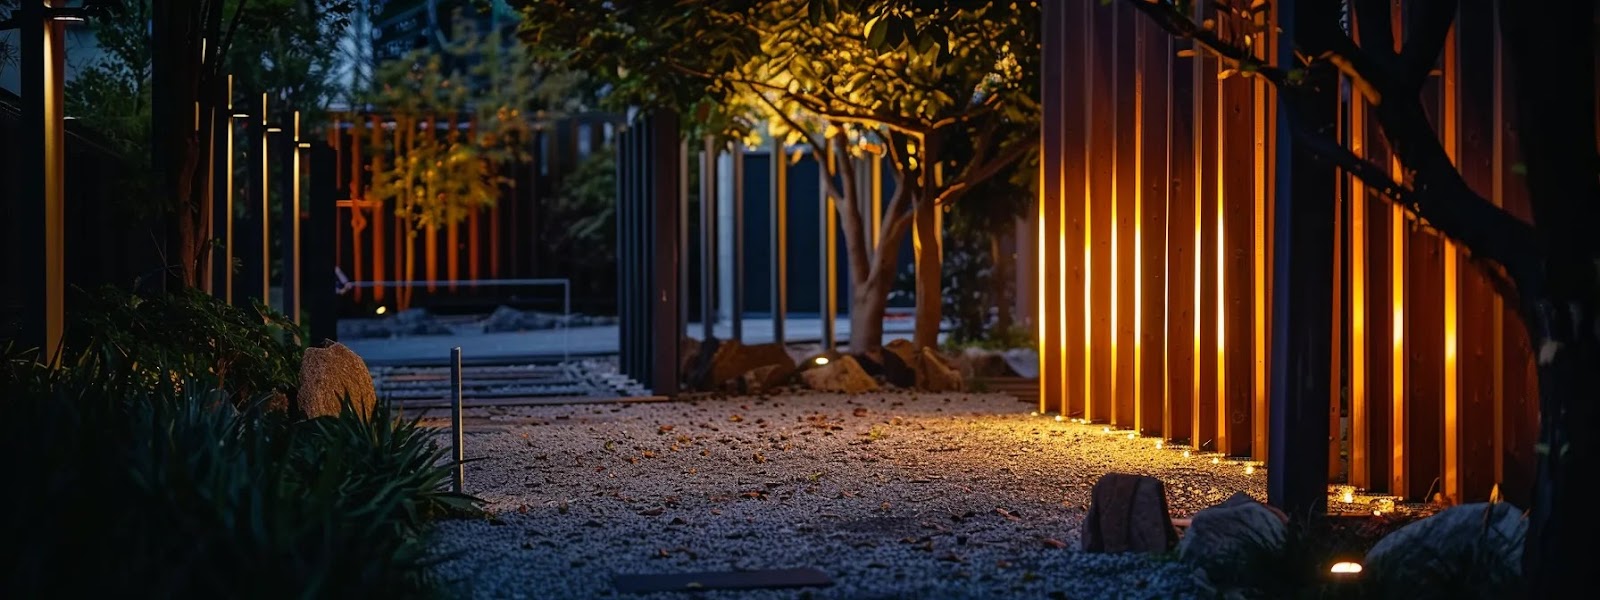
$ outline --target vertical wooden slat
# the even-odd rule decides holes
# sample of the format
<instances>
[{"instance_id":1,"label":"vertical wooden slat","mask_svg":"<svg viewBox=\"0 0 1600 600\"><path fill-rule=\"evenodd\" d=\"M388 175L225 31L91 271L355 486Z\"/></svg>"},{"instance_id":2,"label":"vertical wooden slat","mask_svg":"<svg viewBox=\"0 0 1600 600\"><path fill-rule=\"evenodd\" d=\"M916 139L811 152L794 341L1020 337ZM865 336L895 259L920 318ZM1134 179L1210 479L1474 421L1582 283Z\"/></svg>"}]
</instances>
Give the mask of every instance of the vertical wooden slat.
<instances>
[{"instance_id":1,"label":"vertical wooden slat","mask_svg":"<svg viewBox=\"0 0 1600 600\"><path fill-rule=\"evenodd\" d=\"M1441 449L1444 441L1442 431L1444 423L1445 317L1447 297L1443 285L1445 277L1443 243L1437 235L1407 219L1406 229L1404 350L1406 354L1404 401L1397 414L1403 414L1399 444L1404 458L1398 464L1406 470L1404 480L1408 483L1395 493L1420 501L1427 500L1443 481ZM1438 70L1424 81L1421 96L1430 121L1436 131L1444 131L1441 115L1442 83Z\"/></svg>"},{"instance_id":2,"label":"vertical wooden slat","mask_svg":"<svg viewBox=\"0 0 1600 600\"><path fill-rule=\"evenodd\" d=\"M1087 68L1093 37L1088 33L1091 22L1089 3L1054 3L1063 5L1060 10L1065 40L1061 47L1064 63L1063 97L1064 107L1062 129L1065 147L1059 195L1061 206L1053 224L1059 231L1054 248L1057 264L1063 265L1058 276L1041 280L1041 287L1050 287L1060 300L1055 329L1064 360L1060 368L1065 399L1062 414L1073 417L1088 418L1090 384L1088 292L1089 278L1089 211L1091 194L1090 163L1091 157L1089 121L1091 117L1089 101L1094 87L1086 85L1093 73Z\"/></svg>"},{"instance_id":3,"label":"vertical wooden slat","mask_svg":"<svg viewBox=\"0 0 1600 600\"><path fill-rule=\"evenodd\" d=\"M1495 294L1481 270L1468 263L1464 254L1457 260L1460 276L1457 365L1459 388L1456 450L1460 469L1454 496L1462 502L1486 499L1496 480L1494 446L1497 387L1496 371L1502 367L1495 360ZM1492 9L1485 3L1463 4L1454 42L1450 47L1457 55L1456 61L1446 69L1456 77L1460 152L1456 159L1465 180L1474 191L1488 198L1494 198L1494 86L1493 45L1487 41L1495 38Z\"/></svg>"},{"instance_id":4,"label":"vertical wooden slat","mask_svg":"<svg viewBox=\"0 0 1600 600\"><path fill-rule=\"evenodd\" d=\"M386 290L384 285L386 270L385 225L392 213L385 209L386 203L374 196L370 222L372 229L372 280L375 284L372 290L374 300L380 302L384 300ZM370 160L370 171L375 174L383 169L383 159L386 154L384 143L384 129L382 121L375 115L369 115L369 122L372 156Z\"/></svg>"},{"instance_id":5,"label":"vertical wooden slat","mask_svg":"<svg viewBox=\"0 0 1600 600\"><path fill-rule=\"evenodd\" d=\"M1221 69L1218 59L1208 56L1202 59L1203 67L1197 77L1196 153L1198 172L1197 232L1198 258L1195 274L1197 278L1195 327L1199 330L1197 352L1198 393L1193 416L1193 448L1204 451L1217 451L1218 420L1221 357L1219 283L1221 252L1218 217L1221 198L1221 121L1220 86L1215 76ZM1203 14L1210 13L1210 8L1196 7Z\"/></svg>"},{"instance_id":6,"label":"vertical wooden slat","mask_svg":"<svg viewBox=\"0 0 1600 600\"><path fill-rule=\"evenodd\" d=\"M1087 237L1090 249L1089 265L1086 269L1085 285L1088 307L1086 317L1090 330L1088 349L1086 418L1095 423L1109 422L1112 415L1111 404L1116 396L1114 347L1111 314L1113 310L1111 287L1113 279L1113 227L1115 164L1115 106L1112 93L1102 87L1089 98L1090 189L1086 204ZM1092 22L1086 38L1092 40L1093 46L1087 54L1093 82L1113 82L1115 75L1115 58L1112 34L1115 30L1115 8L1109 5L1096 5L1091 8Z\"/></svg>"},{"instance_id":7,"label":"vertical wooden slat","mask_svg":"<svg viewBox=\"0 0 1600 600\"><path fill-rule=\"evenodd\" d=\"M1194 87L1200 58L1173 58L1169 63L1171 92L1167 108L1171 125L1167 143L1170 172L1167 209L1167 271L1166 304L1168 311L1166 334L1167 371L1163 432L1168 440L1188 442L1193 430L1193 408L1196 397L1196 362L1195 293L1198 244L1196 209L1198 196L1195 146L1195 100Z\"/></svg>"},{"instance_id":8,"label":"vertical wooden slat","mask_svg":"<svg viewBox=\"0 0 1600 600\"><path fill-rule=\"evenodd\" d=\"M1373 411L1369 386L1371 319L1371 299L1368 290L1372 284L1369 276L1368 195L1364 182L1354 176L1346 176L1345 212L1347 220L1343 233L1348 255L1347 273L1348 289L1346 296L1348 326L1343 355L1347 357L1348 455L1347 480L1351 485L1370 489L1373 485L1371 456ZM1346 102L1346 145L1356 156L1368 156L1366 108L1360 97L1352 95Z\"/></svg>"},{"instance_id":9,"label":"vertical wooden slat","mask_svg":"<svg viewBox=\"0 0 1600 600\"><path fill-rule=\"evenodd\" d=\"M1168 276L1167 216L1169 205L1169 142L1171 37L1146 19L1139 18L1140 74L1139 110L1142 127L1141 191L1139 232L1141 277L1138 301L1141 313L1137 351L1140 377L1135 425L1141 434L1168 437L1167 422L1163 414L1167 404L1168 357L1165 342L1169 305L1165 299Z\"/></svg>"},{"instance_id":10,"label":"vertical wooden slat","mask_svg":"<svg viewBox=\"0 0 1600 600\"><path fill-rule=\"evenodd\" d=\"M1250 79L1237 75L1221 82L1221 160L1219 166L1223 178L1219 187L1221 207L1218 228L1223 253L1218 265L1222 325L1220 349L1223 364L1218 417L1218 451L1234 456L1251 455L1256 356L1254 352L1255 286L1254 259L1254 225L1256 210L1254 174L1255 140L1252 89Z\"/></svg>"},{"instance_id":11,"label":"vertical wooden slat","mask_svg":"<svg viewBox=\"0 0 1600 600\"><path fill-rule=\"evenodd\" d=\"M1170 316L1166 322L1166 380L1171 391L1166 398L1165 420L1161 427L1168 440L1189 443L1194 431L1194 411L1198 387L1195 357L1198 337L1195 328L1195 292L1199 237L1197 228L1198 192L1197 134L1195 84L1202 65L1201 58L1173 58L1170 63L1173 86L1168 113L1171 119L1170 149L1171 183L1168 189L1171 199L1166 216L1166 278L1166 305Z\"/></svg>"},{"instance_id":12,"label":"vertical wooden slat","mask_svg":"<svg viewBox=\"0 0 1600 600\"><path fill-rule=\"evenodd\" d=\"M1276 124L1269 116L1275 104L1275 98L1264 78L1252 77L1253 116L1253 209L1251 238L1252 288L1252 347L1251 420L1249 426L1251 434L1251 456L1257 460L1266 460L1269 448L1268 434L1269 400L1268 390L1270 322L1271 306L1270 288L1273 278L1270 261L1273 244L1271 240L1273 202L1268 190L1273 190L1271 173L1273 153L1267 149ZM1258 58L1267 59L1267 51L1275 46L1270 39L1277 37L1269 32L1261 33L1252 47ZM1274 10L1271 17L1275 23L1277 16Z\"/></svg>"},{"instance_id":13,"label":"vertical wooden slat","mask_svg":"<svg viewBox=\"0 0 1600 600\"><path fill-rule=\"evenodd\" d=\"M1041 130L1040 188L1037 242L1039 276L1038 331L1040 354L1039 409L1041 413L1054 409L1066 415L1063 371L1066 338L1061 334L1062 319L1056 309L1063 305L1062 288L1054 284L1055 275L1064 271L1059 250L1061 237L1063 154L1067 149L1061 134L1064 123L1073 119L1065 103L1063 82L1068 38L1064 18L1068 9L1060 3L1047 3L1042 7L1044 19L1041 68L1043 116Z\"/></svg>"},{"instance_id":14,"label":"vertical wooden slat","mask_svg":"<svg viewBox=\"0 0 1600 600\"><path fill-rule=\"evenodd\" d=\"M453 282L449 285L449 290L454 292L458 289L454 281L459 280L460 255L459 251L460 245L460 231L465 223L446 223L446 277ZM446 122L449 128L447 139L453 140L459 135L456 120L452 118Z\"/></svg>"},{"instance_id":15,"label":"vertical wooden slat","mask_svg":"<svg viewBox=\"0 0 1600 600\"><path fill-rule=\"evenodd\" d=\"M1392 483L1391 476L1395 437L1392 427L1393 368L1394 316L1392 292L1393 286L1393 256L1392 211L1388 202L1367 191L1364 208L1366 245L1368 261L1366 288L1367 324L1367 347L1364 351L1367 357L1367 404L1370 409L1368 451L1370 479L1374 489L1389 490ZM1368 159L1385 165L1390 161L1388 150L1380 147L1381 134L1376 124L1367 120Z\"/></svg>"},{"instance_id":16,"label":"vertical wooden slat","mask_svg":"<svg viewBox=\"0 0 1600 600\"><path fill-rule=\"evenodd\" d=\"M1113 148L1112 210L1110 291L1111 313L1111 358L1114 374L1110 421L1118 428L1135 428L1135 409L1138 391L1137 324L1141 316L1137 299L1140 254L1138 245L1141 142L1142 135L1139 110L1136 20L1147 18L1125 3L1112 3L1115 25L1112 35L1114 125L1116 130L1109 142Z\"/></svg>"}]
</instances>

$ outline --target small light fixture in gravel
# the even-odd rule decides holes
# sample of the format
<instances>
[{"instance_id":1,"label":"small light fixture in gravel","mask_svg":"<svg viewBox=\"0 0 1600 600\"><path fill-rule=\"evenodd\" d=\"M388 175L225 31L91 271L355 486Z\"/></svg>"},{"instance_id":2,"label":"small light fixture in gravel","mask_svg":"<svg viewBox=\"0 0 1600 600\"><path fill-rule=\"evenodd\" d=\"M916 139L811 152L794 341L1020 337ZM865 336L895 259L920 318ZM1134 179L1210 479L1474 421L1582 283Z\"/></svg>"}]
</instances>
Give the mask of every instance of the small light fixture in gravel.
<instances>
[{"instance_id":1,"label":"small light fixture in gravel","mask_svg":"<svg viewBox=\"0 0 1600 600\"><path fill-rule=\"evenodd\" d=\"M1255 473L1256 469L1255 465L1246 463L1244 471L1245 475L1252 475Z\"/></svg>"},{"instance_id":2,"label":"small light fixture in gravel","mask_svg":"<svg viewBox=\"0 0 1600 600\"><path fill-rule=\"evenodd\" d=\"M1335 576L1340 578L1351 577L1360 574L1364 568L1360 563L1348 561L1341 561L1333 564L1330 568L1330 573Z\"/></svg>"},{"instance_id":3,"label":"small light fixture in gravel","mask_svg":"<svg viewBox=\"0 0 1600 600\"><path fill-rule=\"evenodd\" d=\"M814 359L814 364L821 366L826 365L830 362L828 358L824 356L819 356Z\"/></svg>"},{"instance_id":4,"label":"small light fixture in gravel","mask_svg":"<svg viewBox=\"0 0 1600 600\"><path fill-rule=\"evenodd\" d=\"M1155 447L1158 450L1163 448L1163 441L1159 439L1158 439L1154 441Z\"/></svg>"},{"instance_id":5,"label":"small light fixture in gravel","mask_svg":"<svg viewBox=\"0 0 1600 600\"><path fill-rule=\"evenodd\" d=\"M1186 449L1182 451L1182 457L1185 458L1190 458L1192 455L1191 451L1187 449Z\"/></svg>"}]
</instances>

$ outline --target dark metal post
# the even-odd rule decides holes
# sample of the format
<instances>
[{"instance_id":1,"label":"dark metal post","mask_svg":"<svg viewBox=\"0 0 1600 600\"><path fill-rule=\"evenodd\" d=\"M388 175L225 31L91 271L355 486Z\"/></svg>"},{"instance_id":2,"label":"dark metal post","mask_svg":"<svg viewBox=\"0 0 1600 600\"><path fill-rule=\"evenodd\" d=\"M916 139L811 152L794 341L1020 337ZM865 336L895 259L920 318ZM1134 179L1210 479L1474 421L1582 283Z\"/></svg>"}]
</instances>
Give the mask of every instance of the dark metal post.
<instances>
[{"instance_id":1,"label":"dark metal post","mask_svg":"<svg viewBox=\"0 0 1600 600\"><path fill-rule=\"evenodd\" d=\"M821 268L819 269L820 289L819 306L821 333L821 343L823 350L832 350L836 346L835 323L836 318L835 291L835 247L833 199L827 194L830 166L826 152L818 150L815 155L819 171L819 248L822 252Z\"/></svg>"},{"instance_id":2,"label":"dark metal post","mask_svg":"<svg viewBox=\"0 0 1600 600\"><path fill-rule=\"evenodd\" d=\"M49 301L45 289L47 278L45 261L36 255L45 245L46 191L53 184L46 172L47 155L40 150L48 147L49 135L46 130L49 96L46 87L47 57L43 3L35 1L23 1L15 15L19 23L22 108L20 126L22 134L16 143L22 148L17 172L21 179L14 205L20 226L16 230L23 236L22 255L17 261L21 271L20 283L23 288L24 308L19 317L24 339L49 353L45 321Z\"/></svg>"},{"instance_id":3,"label":"dark metal post","mask_svg":"<svg viewBox=\"0 0 1600 600\"><path fill-rule=\"evenodd\" d=\"M298 279L299 193L299 178L300 156L298 129L298 110L292 114L295 122L290 125L294 128L273 135L271 139L274 152L272 156L285 166L276 177L275 193L279 199L280 207L279 243L277 251L281 265L278 279L282 292L282 304L278 308L296 323L300 321L297 283Z\"/></svg>"},{"instance_id":4,"label":"dark metal post","mask_svg":"<svg viewBox=\"0 0 1600 600\"><path fill-rule=\"evenodd\" d=\"M651 208L648 236L651 241L648 265L651 286L647 291L651 315L651 377L647 380L655 394L673 396L679 392L679 337L681 330L676 321L679 311L680 294L678 273L682 268L682 260L677 253L679 224L675 222L678 211L677 193L680 185L676 177L679 158L676 151L680 146L679 120L676 114L663 112L651 117L649 155L652 159L649 204Z\"/></svg>"},{"instance_id":5,"label":"dark metal post","mask_svg":"<svg viewBox=\"0 0 1600 600\"><path fill-rule=\"evenodd\" d=\"M687 138L679 141L677 164L673 165L677 178L678 225L677 240L679 256L686 260L689 256L690 222L689 155ZM689 319L689 303L685 301L680 303L680 310L678 318L678 328L682 335L687 336ZM684 268L679 270L679 289L686 293L690 290L689 269Z\"/></svg>"},{"instance_id":6,"label":"dark metal post","mask_svg":"<svg viewBox=\"0 0 1600 600\"><path fill-rule=\"evenodd\" d=\"M632 170L634 166L633 148L636 135L631 122L620 134L615 147L617 168L615 224L617 235L617 271L616 292L617 296L619 357L620 369L624 375L633 376L633 340L630 333L634 325L634 299L631 292L635 282L632 271L631 255L633 246L629 239L631 232L628 212L633 202Z\"/></svg>"},{"instance_id":7,"label":"dark metal post","mask_svg":"<svg viewBox=\"0 0 1600 600\"><path fill-rule=\"evenodd\" d=\"M787 204L788 160L782 140L774 138L772 142L770 158L771 179L769 201L771 215L770 220L771 231L770 242L771 278L770 287L773 339L775 343L783 344L786 340L785 324L787 307Z\"/></svg>"},{"instance_id":8,"label":"dark metal post","mask_svg":"<svg viewBox=\"0 0 1600 600\"><path fill-rule=\"evenodd\" d=\"M462 417L463 402L462 391L462 348L458 346L451 349L451 386L452 391L451 430L454 463L452 471L453 477L453 491L457 493L463 492L464 486L464 443Z\"/></svg>"},{"instance_id":9,"label":"dark metal post","mask_svg":"<svg viewBox=\"0 0 1600 600\"><path fill-rule=\"evenodd\" d=\"M732 301L729 310L731 322L731 338L743 342L743 328L745 292L744 287L744 236L745 232L744 213L745 187L745 149L736 141L730 148L732 176L732 261L731 265Z\"/></svg>"},{"instance_id":10,"label":"dark metal post","mask_svg":"<svg viewBox=\"0 0 1600 600\"><path fill-rule=\"evenodd\" d=\"M336 178L336 156L334 150L326 144L315 144L303 153L309 154L309 217L302 243L304 247L300 286L309 328L310 342L319 343L325 340L337 340L335 250L338 185Z\"/></svg>"},{"instance_id":11,"label":"dark metal post","mask_svg":"<svg viewBox=\"0 0 1600 600\"><path fill-rule=\"evenodd\" d=\"M232 93L232 76L228 75L222 91L225 95L216 111L214 122L214 132L212 190L212 239L221 243L221 247L215 247L208 249L212 256L211 293L224 302L231 302L232 280L232 200L234 139Z\"/></svg>"},{"instance_id":12,"label":"dark metal post","mask_svg":"<svg viewBox=\"0 0 1600 600\"><path fill-rule=\"evenodd\" d=\"M709 341L715 338L717 278L717 241L716 154L714 139L707 135L703 140L699 188L701 255L701 316L704 340Z\"/></svg>"},{"instance_id":13,"label":"dark metal post","mask_svg":"<svg viewBox=\"0 0 1600 600\"><path fill-rule=\"evenodd\" d=\"M249 193L241 199L243 206L243 223L236 223L233 232L237 239L233 246L234 255L240 262L238 275L234 277L233 294L234 303L247 306L254 300L263 300L268 290L262 287L267 276L261 271L268 257L261 254L263 244L260 237L264 230L263 223L268 216L262 212L264 201L260 198L265 188L264 158L265 128L253 113L244 123L247 182L245 186Z\"/></svg>"},{"instance_id":14,"label":"dark metal post","mask_svg":"<svg viewBox=\"0 0 1600 600\"><path fill-rule=\"evenodd\" d=\"M263 92L261 100L261 113L259 121L261 130L259 144L261 154L259 158L260 177L259 181L261 197L259 202L260 220L260 272L261 300L264 305L271 306L271 271L272 255L271 248L270 203L272 194L271 151L273 132L268 123L268 96Z\"/></svg>"}]
</instances>

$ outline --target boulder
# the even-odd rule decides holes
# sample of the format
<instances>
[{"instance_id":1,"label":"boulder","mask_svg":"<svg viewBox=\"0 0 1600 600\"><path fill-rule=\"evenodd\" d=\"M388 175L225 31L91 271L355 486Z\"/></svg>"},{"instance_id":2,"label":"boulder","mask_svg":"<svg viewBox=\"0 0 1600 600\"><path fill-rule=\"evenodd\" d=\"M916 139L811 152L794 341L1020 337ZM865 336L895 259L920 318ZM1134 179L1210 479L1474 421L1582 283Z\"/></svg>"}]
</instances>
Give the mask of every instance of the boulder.
<instances>
[{"instance_id":1,"label":"boulder","mask_svg":"<svg viewBox=\"0 0 1600 600\"><path fill-rule=\"evenodd\" d=\"M777 368L767 370L760 387L775 385L792 375L797 366L782 344L774 343L746 345L734 340L720 342L712 356L703 385L711 388L724 387L731 383L737 385L742 376L762 367L772 366Z\"/></svg>"},{"instance_id":2,"label":"boulder","mask_svg":"<svg viewBox=\"0 0 1600 600\"><path fill-rule=\"evenodd\" d=\"M911 388L917 384L916 377L917 354L913 345L910 341L903 339L895 339L884 346L882 351L884 376L885 380L896 387Z\"/></svg>"},{"instance_id":3,"label":"boulder","mask_svg":"<svg viewBox=\"0 0 1600 600\"><path fill-rule=\"evenodd\" d=\"M703 361L701 356L702 344L700 340L688 337L681 337L678 357L679 361L679 373L680 381L688 388L693 389L693 380Z\"/></svg>"},{"instance_id":4,"label":"boulder","mask_svg":"<svg viewBox=\"0 0 1600 600\"><path fill-rule=\"evenodd\" d=\"M438 322L436 317L423 308L408 308L397 313L388 319L386 324L395 335L447 335L453 333L450 328Z\"/></svg>"},{"instance_id":5,"label":"boulder","mask_svg":"<svg viewBox=\"0 0 1600 600\"><path fill-rule=\"evenodd\" d=\"M523 330L522 315L521 311L505 306L498 306L482 323L482 329L484 333L515 332Z\"/></svg>"},{"instance_id":6,"label":"boulder","mask_svg":"<svg viewBox=\"0 0 1600 600\"><path fill-rule=\"evenodd\" d=\"M1162 481L1152 477L1117 473L1110 473L1101 477L1093 487L1091 503L1085 521L1081 542L1083 551L1111 553L1132 552L1162 553L1170 549L1178 542L1177 532L1171 521Z\"/></svg>"},{"instance_id":7,"label":"boulder","mask_svg":"<svg viewBox=\"0 0 1600 600\"><path fill-rule=\"evenodd\" d=\"M1002 358L1013 373L1021 377L1031 379L1037 379L1039 375L1039 356L1037 351L1031 348L1008 349L1002 353Z\"/></svg>"},{"instance_id":8,"label":"boulder","mask_svg":"<svg viewBox=\"0 0 1600 600\"><path fill-rule=\"evenodd\" d=\"M960 373L948 364L945 358L934 349L929 347L923 347L918 355L915 372L916 389L937 393L942 392L961 391L963 387L963 380Z\"/></svg>"},{"instance_id":9,"label":"boulder","mask_svg":"<svg viewBox=\"0 0 1600 600\"><path fill-rule=\"evenodd\" d=\"M759 394L783 385L794 373L794 368L783 369L782 365L772 364L758 367L744 373L734 381L737 393L746 394Z\"/></svg>"},{"instance_id":10,"label":"boulder","mask_svg":"<svg viewBox=\"0 0 1600 600\"><path fill-rule=\"evenodd\" d=\"M1179 559L1197 568L1200 583L1214 591L1248 588L1258 574L1249 571L1251 565L1259 564L1262 553L1278 552L1284 546L1287 534L1287 524L1282 512L1258 501L1243 492L1238 492L1220 504L1201 510L1194 515L1178 546Z\"/></svg>"},{"instance_id":11,"label":"boulder","mask_svg":"<svg viewBox=\"0 0 1600 600\"><path fill-rule=\"evenodd\" d=\"M821 391L855 394L876 390L877 384L860 366L852 356L840 356L830 359L826 365L814 366L801 371L801 379L810 388Z\"/></svg>"},{"instance_id":12,"label":"boulder","mask_svg":"<svg viewBox=\"0 0 1600 600\"><path fill-rule=\"evenodd\" d=\"M301 386L297 395L297 403L301 413L308 419L340 414L343 400L347 394L354 409L364 418L370 418L377 401L375 389L369 370L362 359L347 347L335 342L326 342L323 347L306 348L300 371Z\"/></svg>"},{"instance_id":13,"label":"boulder","mask_svg":"<svg viewBox=\"0 0 1600 600\"><path fill-rule=\"evenodd\" d=\"M1528 525L1523 512L1507 502L1460 504L1406 525L1384 536L1369 550L1364 559L1367 576L1384 583L1386 592L1395 592L1404 596L1429 596L1430 586L1437 586L1439 576L1464 575L1480 579L1477 585L1486 591L1495 584L1506 584L1520 579L1523 547Z\"/></svg>"}]
</instances>

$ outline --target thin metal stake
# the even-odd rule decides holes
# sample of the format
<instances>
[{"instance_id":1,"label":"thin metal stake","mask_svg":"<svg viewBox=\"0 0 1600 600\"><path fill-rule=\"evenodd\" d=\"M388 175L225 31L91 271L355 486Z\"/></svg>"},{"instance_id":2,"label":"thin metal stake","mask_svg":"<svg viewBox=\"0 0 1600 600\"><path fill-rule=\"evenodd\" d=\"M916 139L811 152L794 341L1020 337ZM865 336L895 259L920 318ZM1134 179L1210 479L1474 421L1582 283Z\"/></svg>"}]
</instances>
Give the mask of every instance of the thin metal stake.
<instances>
[{"instance_id":1,"label":"thin metal stake","mask_svg":"<svg viewBox=\"0 0 1600 600\"><path fill-rule=\"evenodd\" d=\"M458 346L451 349L452 411L451 420L454 464L453 475L453 491L460 494L464 488L464 449L462 415L463 402L462 391L462 348Z\"/></svg>"}]
</instances>

